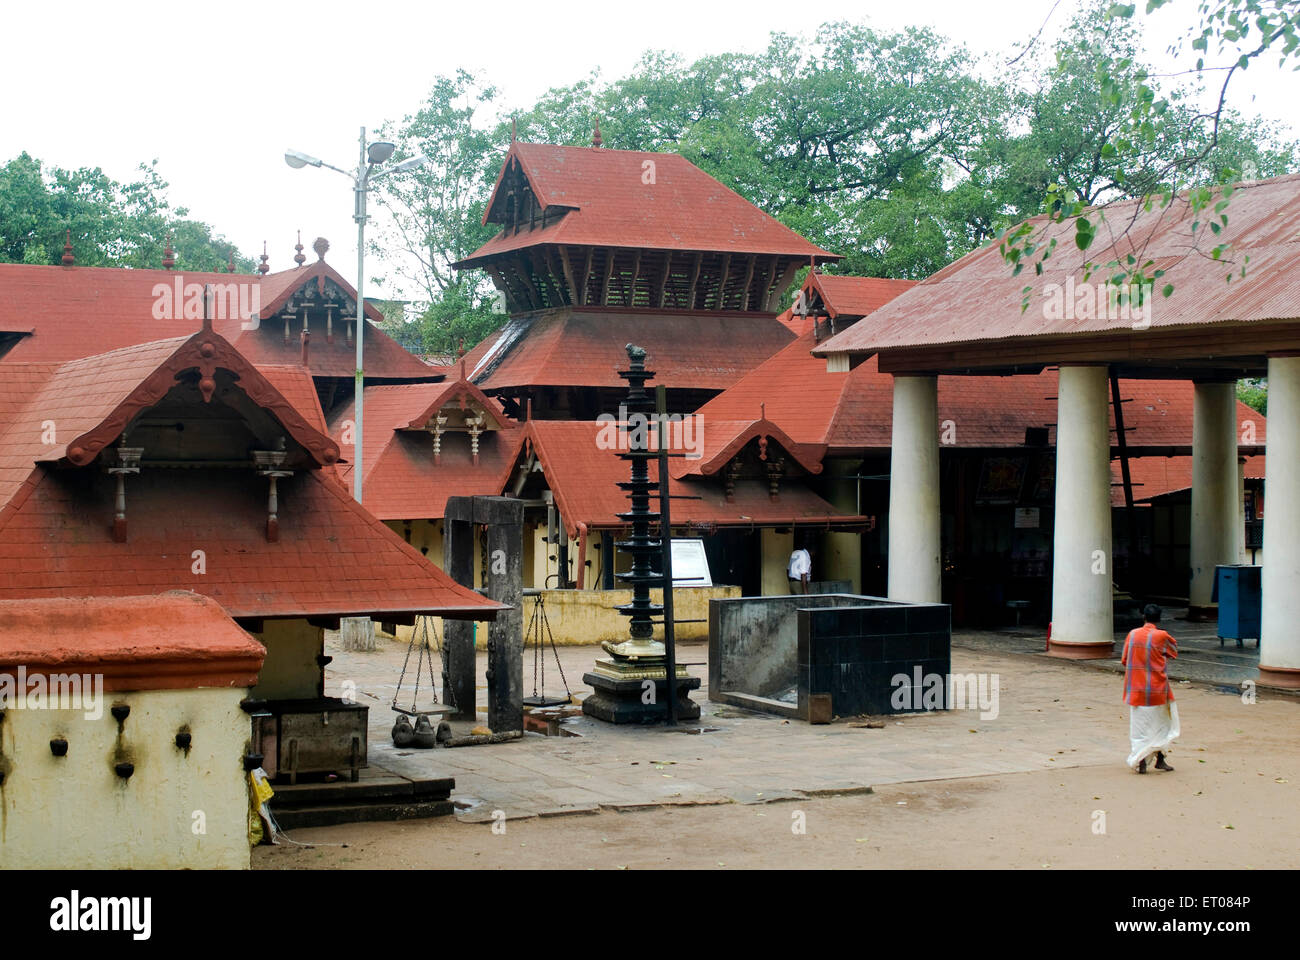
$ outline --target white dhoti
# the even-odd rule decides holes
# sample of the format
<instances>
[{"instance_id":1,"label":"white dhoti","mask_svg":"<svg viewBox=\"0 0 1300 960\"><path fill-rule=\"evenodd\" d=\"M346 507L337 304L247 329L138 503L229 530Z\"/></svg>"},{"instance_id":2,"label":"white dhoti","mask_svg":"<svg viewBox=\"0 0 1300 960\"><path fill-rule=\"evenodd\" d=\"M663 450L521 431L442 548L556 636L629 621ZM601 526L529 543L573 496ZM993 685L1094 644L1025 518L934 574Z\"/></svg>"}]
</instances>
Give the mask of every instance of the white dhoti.
<instances>
[{"instance_id":1,"label":"white dhoti","mask_svg":"<svg viewBox=\"0 0 1300 960\"><path fill-rule=\"evenodd\" d=\"M1156 706L1130 706L1130 736L1132 749L1127 761L1129 768L1136 768L1140 762L1158 752L1169 753L1172 742L1180 735L1179 719L1176 704L1171 701L1165 704Z\"/></svg>"}]
</instances>

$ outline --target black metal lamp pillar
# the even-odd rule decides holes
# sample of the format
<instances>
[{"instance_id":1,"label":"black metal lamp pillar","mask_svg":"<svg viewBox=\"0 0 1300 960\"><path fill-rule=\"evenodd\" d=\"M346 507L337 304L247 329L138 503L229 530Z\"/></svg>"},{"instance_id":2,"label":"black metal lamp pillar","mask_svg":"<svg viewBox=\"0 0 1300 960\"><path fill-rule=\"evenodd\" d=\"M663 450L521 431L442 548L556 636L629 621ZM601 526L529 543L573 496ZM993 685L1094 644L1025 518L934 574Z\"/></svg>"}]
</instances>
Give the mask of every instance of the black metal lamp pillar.
<instances>
[{"instance_id":1,"label":"black metal lamp pillar","mask_svg":"<svg viewBox=\"0 0 1300 960\"><path fill-rule=\"evenodd\" d=\"M618 643L601 643L609 658L598 659L592 671L583 676L594 691L583 703L584 714L615 723L653 723L668 717L668 698L675 697L677 718L698 719L700 707L689 700L689 691L700 687L700 679L689 676L681 666L669 680L663 642L653 639L654 617L663 613L663 605L651 602L650 587L663 584L663 573L655 568L655 560L662 552L661 540L650 535L651 524L659 521L661 515L650 507L651 496L660 483L667 483L667 476L652 482L649 477L649 460L658 455L649 449L654 403L644 386L655 374L645 368L645 349L628 343L629 367L618 374L629 383L629 394L622 409L627 419L620 425L626 442L618 457L631 463L631 479L618 484L628 495L632 508L618 517L631 525L631 536L616 543L617 550L631 555L631 570L616 577L632 588L632 600L616 608L629 619L629 639Z\"/></svg>"}]
</instances>

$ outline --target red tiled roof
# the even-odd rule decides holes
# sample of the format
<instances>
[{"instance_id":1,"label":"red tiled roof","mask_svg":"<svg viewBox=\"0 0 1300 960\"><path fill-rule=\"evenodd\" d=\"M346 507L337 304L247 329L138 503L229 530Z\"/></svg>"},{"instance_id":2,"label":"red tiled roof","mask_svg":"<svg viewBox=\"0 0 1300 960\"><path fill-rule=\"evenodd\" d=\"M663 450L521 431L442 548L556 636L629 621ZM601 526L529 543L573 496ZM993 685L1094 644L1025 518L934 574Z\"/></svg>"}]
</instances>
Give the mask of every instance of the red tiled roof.
<instances>
[{"instance_id":1,"label":"red tiled roof","mask_svg":"<svg viewBox=\"0 0 1300 960\"><path fill-rule=\"evenodd\" d=\"M531 421L525 425L527 441L541 462L569 536L577 538L579 521L591 528L613 528L627 526L617 515L630 508L625 492L616 485L630 477L629 463L619 458L616 451L603 449L596 443L604 424L593 421ZM736 485L734 501L727 501L720 484L700 479L669 479L671 494L702 498L673 501L673 523L744 527L801 524L852 524L865 518L845 516L803 485L788 481L782 484L780 498L772 501L765 483L742 481ZM658 480L657 462L650 462L650 479Z\"/></svg>"},{"instance_id":2,"label":"red tiled roof","mask_svg":"<svg viewBox=\"0 0 1300 960\"><path fill-rule=\"evenodd\" d=\"M0 634L0 674L14 674L21 665L29 675L55 673L91 673L101 675L107 691L212 687L249 687L255 685L266 654L264 646L235 624L216 602L192 592L171 591L155 596L101 597L62 597L51 599L0 600L0 620L6 627Z\"/></svg>"},{"instance_id":3,"label":"red tiled roof","mask_svg":"<svg viewBox=\"0 0 1300 960\"><path fill-rule=\"evenodd\" d=\"M651 311L608 311L566 307L513 319L497 334L486 339L465 357L470 378L485 390L497 390L528 386L627 387L617 372L627 366L626 344L632 342L647 349L647 365L656 372L655 383L674 388L724 389L791 341L789 331L773 318L749 314L687 313L662 314Z\"/></svg>"},{"instance_id":4,"label":"red tiled roof","mask_svg":"<svg viewBox=\"0 0 1300 960\"><path fill-rule=\"evenodd\" d=\"M841 258L815 246L679 155L515 142L509 148L482 222L504 222L497 194L510 159L517 158L540 206L549 212L566 211L560 219L542 228L514 233L503 231L456 266L471 266L493 255L542 243L592 246L784 255L828 261ZM646 178L647 163L653 164L654 178Z\"/></svg>"},{"instance_id":5,"label":"red tiled roof","mask_svg":"<svg viewBox=\"0 0 1300 960\"><path fill-rule=\"evenodd\" d=\"M455 583L349 497L338 483L317 468L336 462L339 449L328 436L314 429L262 373L213 330L202 330L192 336L139 345L59 365L0 363L0 407L7 416L0 432L0 599L54 596L131 595L189 588L218 600L232 616L271 617L441 611L468 616L490 614L498 607ZM87 465L141 413L155 406L183 376L198 368L200 393L208 380L215 398L221 390L237 390L277 421L307 455L295 454L296 475L279 481L279 541L267 540L267 481L250 470L209 467L184 470L146 464L127 481L128 542L117 542L110 533L114 509L114 479ZM272 374L301 393L308 389L305 376L277 369ZM192 550L206 553L206 572L194 574Z\"/></svg>"},{"instance_id":6,"label":"red tiled roof","mask_svg":"<svg viewBox=\"0 0 1300 960\"><path fill-rule=\"evenodd\" d=\"M215 320L213 326L255 363L301 365L300 326L291 326L291 343L284 343L283 325L271 317L290 295L308 282L331 280L352 298L356 291L326 263L319 262L303 268L260 276L239 274L0 264L0 329L32 329L4 357L4 362L64 362L143 343L192 334L199 324L197 319L155 317L155 286L161 284L172 291L178 278L183 284L256 284L262 319L257 330L244 329L246 316ZM367 327L365 361L368 378L427 378L438 373L372 325ZM346 343L344 322L336 317L334 344L327 343L323 330L313 330L309 350L309 365L314 375L352 377L355 371L355 347ZM372 304L366 304L367 315L378 322L383 317Z\"/></svg>"},{"instance_id":7,"label":"red tiled roof","mask_svg":"<svg viewBox=\"0 0 1300 960\"><path fill-rule=\"evenodd\" d=\"M808 353L815 344L811 330L697 410L706 437L715 438L723 423L753 417L763 404L767 417L798 444L825 444L832 454L870 448L885 449L891 446L893 377L879 372L874 356L847 373L827 373L824 359ZM1039 374L1011 377L939 376L939 422L952 421L953 447L1016 447L1024 445L1026 427L1044 427L1056 421L1057 371L1047 370ZM1191 446L1193 385L1188 380L1120 380L1121 397L1132 399L1123 406L1129 445L1137 447ZM1239 402L1237 422L1254 421L1258 444L1265 443L1265 418Z\"/></svg>"},{"instance_id":8,"label":"red tiled roof","mask_svg":"<svg viewBox=\"0 0 1300 960\"><path fill-rule=\"evenodd\" d=\"M1133 319L1078 318L1075 310L1056 318L1048 315L1048 285L1083 284L1083 264L1125 260L1133 251L1165 272L1155 285L1174 284L1175 292L1167 299L1157 294L1151 310L1150 330L1300 318L1300 265L1295 241L1300 232L1300 173L1237 186L1225 214L1229 220L1218 235L1205 234L1202 251L1191 249L1190 221L1217 219L1209 209L1196 214L1181 199L1164 209L1139 210L1136 201L1114 204L1105 213L1118 239L1111 245L1103 228L1093 249L1085 252L1076 249L1073 222L1049 226L1041 216L1030 221L1045 232L1036 241L1041 248L1053 239L1060 240L1040 276L1029 270L1016 277L994 244L967 254L877 311L871 324L857 324L817 347L820 353L861 353L886 349L997 340L1134 331ZM1232 244L1221 264L1207 258L1210 246ZM1022 310L1022 289L1032 287L1029 309ZM1237 276L1246 256L1250 257L1245 277ZM1090 282L1100 287L1106 279L1093 276Z\"/></svg>"},{"instance_id":9,"label":"red tiled roof","mask_svg":"<svg viewBox=\"0 0 1300 960\"><path fill-rule=\"evenodd\" d=\"M809 474L821 473L821 461L826 451L824 444L801 444L791 439L779 426L767 419L729 421L703 420L697 416L696 421L700 445L699 456L678 458L670 461L670 475L678 479L688 476L710 476L722 469L730 459L752 440L773 440Z\"/></svg>"},{"instance_id":10,"label":"red tiled roof","mask_svg":"<svg viewBox=\"0 0 1300 960\"><path fill-rule=\"evenodd\" d=\"M448 496L500 495L512 473L523 438L523 430L503 414L500 404L466 381L451 380L439 383L366 387L363 466L365 470L364 505L381 520L442 518ZM470 398L493 415L505 429L486 431L480 435L478 465L473 463L469 436L456 430L442 435L439 463L434 463L431 436L418 428L460 396ZM343 424L355 418L353 403L348 403L331 416L331 433L339 442L344 458L351 461L353 446L342 442ZM353 466L349 463L340 468L341 477L350 484Z\"/></svg>"},{"instance_id":11,"label":"red tiled roof","mask_svg":"<svg viewBox=\"0 0 1300 960\"><path fill-rule=\"evenodd\" d=\"M830 316L837 319L841 317L858 318L868 315L897 296L916 285L915 280L832 275L810 272L805 286L817 290Z\"/></svg>"},{"instance_id":12,"label":"red tiled roof","mask_svg":"<svg viewBox=\"0 0 1300 960\"><path fill-rule=\"evenodd\" d=\"M328 436L329 432L310 370L299 365L258 364L256 369L304 418L313 429Z\"/></svg>"},{"instance_id":13,"label":"red tiled roof","mask_svg":"<svg viewBox=\"0 0 1300 960\"><path fill-rule=\"evenodd\" d=\"M1170 457L1134 457L1129 462L1135 503L1143 503L1160 496L1191 489L1193 474L1193 458L1189 456L1174 456ZM1111 494L1112 506L1123 506L1125 502L1122 484L1122 468L1118 459L1111 462L1112 481ZM1259 455L1245 457L1244 476L1251 479L1261 479L1265 477L1265 456Z\"/></svg>"},{"instance_id":14,"label":"red tiled roof","mask_svg":"<svg viewBox=\"0 0 1300 960\"><path fill-rule=\"evenodd\" d=\"M18 494L0 512L0 599L86 596L130 596L185 588L213 598L233 617L272 618L420 612L489 619L500 606L460 586L354 501L339 484L308 470L279 481L279 541L269 542L266 535L266 481L249 471L146 469L127 481L128 540L116 543L110 533L115 498L111 479L88 470L54 471L38 466ZM195 574L195 550L203 550L204 572Z\"/></svg>"},{"instance_id":15,"label":"red tiled roof","mask_svg":"<svg viewBox=\"0 0 1300 960\"><path fill-rule=\"evenodd\" d=\"M137 345L58 365L0 363L0 412L7 414L0 426L0 505L9 499L28 476L34 463L66 459L79 467L91 462L105 446L117 439L134 416L154 404L177 382L177 375L196 367L203 372L223 368L236 376L241 389L275 417L293 439L322 467L338 461L338 448L323 431L314 428L299 412L307 403L302 396L292 405L265 376L221 337L208 329L190 336ZM3 410L7 398L12 402L19 390L26 393L22 403ZM283 371L277 372L282 382L289 382Z\"/></svg>"}]
</instances>

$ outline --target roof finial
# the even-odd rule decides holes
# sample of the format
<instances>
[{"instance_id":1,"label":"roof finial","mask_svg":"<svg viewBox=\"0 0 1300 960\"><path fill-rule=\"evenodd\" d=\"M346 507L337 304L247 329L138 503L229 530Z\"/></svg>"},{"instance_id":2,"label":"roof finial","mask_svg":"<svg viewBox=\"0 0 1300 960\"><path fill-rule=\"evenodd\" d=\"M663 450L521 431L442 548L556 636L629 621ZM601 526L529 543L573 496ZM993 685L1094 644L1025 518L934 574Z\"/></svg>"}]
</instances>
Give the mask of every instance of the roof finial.
<instances>
[{"instance_id":1,"label":"roof finial","mask_svg":"<svg viewBox=\"0 0 1300 960\"><path fill-rule=\"evenodd\" d=\"M514 143L517 139L517 118L512 116L511 127L511 142Z\"/></svg>"},{"instance_id":2,"label":"roof finial","mask_svg":"<svg viewBox=\"0 0 1300 960\"><path fill-rule=\"evenodd\" d=\"M299 229L297 233L297 242L295 246L296 253L293 259L300 268L305 262L306 258L303 252L304 248L301 242L301 230Z\"/></svg>"},{"instance_id":3,"label":"roof finial","mask_svg":"<svg viewBox=\"0 0 1300 960\"><path fill-rule=\"evenodd\" d=\"M162 266L166 271L175 268L176 260L172 246L172 236L169 232L162 262Z\"/></svg>"},{"instance_id":4,"label":"roof finial","mask_svg":"<svg viewBox=\"0 0 1300 960\"><path fill-rule=\"evenodd\" d=\"M270 270L268 262L267 247L265 239L263 253L260 258L261 262L257 269L259 274L266 275Z\"/></svg>"},{"instance_id":5,"label":"roof finial","mask_svg":"<svg viewBox=\"0 0 1300 960\"><path fill-rule=\"evenodd\" d=\"M459 381L466 381L466 362L462 355L459 365Z\"/></svg>"},{"instance_id":6,"label":"roof finial","mask_svg":"<svg viewBox=\"0 0 1300 960\"><path fill-rule=\"evenodd\" d=\"M66 229L66 238L61 261L64 266L73 266L75 259L73 253L73 249L70 240L70 229Z\"/></svg>"},{"instance_id":7,"label":"roof finial","mask_svg":"<svg viewBox=\"0 0 1300 960\"><path fill-rule=\"evenodd\" d=\"M592 147L599 149L603 143L599 127L599 120L597 119L594 126L594 131L592 139Z\"/></svg>"},{"instance_id":8,"label":"roof finial","mask_svg":"<svg viewBox=\"0 0 1300 960\"><path fill-rule=\"evenodd\" d=\"M810 274L815 274L817 265L816 264L816 258L815 254L810 255Z\"/></svg>"},{"instance_id":9,"label":"roof finial","mask_svg":"<svg viewBox=\"0 0 1300 960\"><path fill-rule=\"evenodd\" d=\"M326 254L330 247L328 240L322 237L317 237L313 244L313 250L317 255L319 260L323 262Z\"/></svg>"},{"instance_id":10,"label":"roof finial","mask_svg":"<svg viewBox=\"0 0 1300 960\"><path fill-rule=\"evenodd\" d=\"M460 337L458 340L457 357L459 358L464 357L465 353L464 344L464 337Z\"/></svg>"},{"instance_id":11,"label":"roof finial","mask_svg":"<svg viewBox=\"0 0 1300 960\"><path fill-rule=\"evenodd\" d=\"M210 310L210 306L213 289L211 284L204 284L203 291L202 331L212 331L212 318Z\"/></svg>"},{"instance_id":12,"label":"roof finial","mask_svg":"<svg viewBox=\"0 0 1300 960\"><path fill-rule=\"evenodd\" d=\"M233 246L228 253L228 261L226 269L226 273L232 274L236 272L236 270L233 258Z\"/></svg>"},{"instance_id":13,"label":"roof finial","mask_svg":"<svg viewBox=\"0 0 1300 960\"><path fill-rule=\"evenodd\" d=\"M765 412L765 402L760 402L760 419L764 420L766 419Z\"/></svg>"}]
</instances>

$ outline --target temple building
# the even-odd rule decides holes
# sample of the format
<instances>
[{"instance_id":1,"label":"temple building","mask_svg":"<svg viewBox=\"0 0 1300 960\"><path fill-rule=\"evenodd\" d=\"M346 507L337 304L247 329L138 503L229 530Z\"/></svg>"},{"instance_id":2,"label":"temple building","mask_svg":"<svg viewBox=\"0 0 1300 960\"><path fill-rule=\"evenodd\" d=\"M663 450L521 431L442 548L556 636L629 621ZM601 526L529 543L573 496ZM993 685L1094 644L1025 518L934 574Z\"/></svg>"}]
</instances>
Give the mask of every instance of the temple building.
<instances>
[{"instance_id":1,"label":"temple building","mask_svg":"<svg viewBox=\"0 0 1300 960\"><path fill-rule=\"evenodd\" d=\"M484 270L502 295L511 320L467 355L469 380L504 400L507 413L526 419L590 420L616 410L625 386L615 373L627 363L623 345L633 342L645 348L658 383L668 388L670 412L689 413L790 341L791 333L775 318L800 267L841 259L799 236L677 154L602 149L598 129L591 147L511 142L482 222L500 225L500 232L455 267Z\"/></svg>"},{"instance_id":2,"label":"temple building","mask_svg":"<svg viewBox=\"0 0 1300 960\"><path fill-rule=\"evenodd\" d=\"M1054 506L1056 368L1030 376L938 376L936 434L938 439L943 600L952 604L955 624L987 627L1049 620ZM799 337L698 410L717 442L724 423L762 404L768 418L795 442L825 451L813 486L825 499L875 519L861 535L822 534L814 563L817 579L852 581L856 590L875 595L886 594L890 521L892 381L871 356L849 370L843 355L829 362L811 352L829 338L861 323L868 330L877 310L916 285L911 282L827 275L814 271L808 275L792 309L782 316ZM1172 598L1186 597L1190 516L1187 492L1192 485L1193 383L1178 379L1123 379L1116 380L1110 415L1114 432L1117 401L1124 430L1113 446L1111 497L1116 550L1115 581L1125 590ZM1246 494L1261 510L1265 417L1236 400L1235 418L1244 441L1237 446Z\"/></svg>"},{"instance_id":3,"label":"temple building","mask_svg":"<svg viewBox=\"0 0 1300 960\"><path fill-rule=\"evenodd\" d=\"M1238 184L1231 195L1231 218L1214 237L1223 254L1214 264L1191 246L1189 206L1176 199L1168 209L1146 210L1132 204L1114 206L1107 215L1129 228L1113 242L1085 253L1076 250L1061 226L1042 218L1030 222L1046 241L1063 240L1039 276L1014 277L994 246L974 251L875 311L869 323L856 324L813 348L834 369L874 362L891 381L892 403L888 594L904 600L939 600L944 592L940 432L936 430L941 376L1012 376L1027 398L1037 394L1028 384L1056 366L1052 525L1051 650L1061 657L1109 657L1113 649L1112 575L1117 565L1112 510L1115 448L1143 431L1120 402L1126 393L1166 391L1171 380L1192 381L1175 406L1191 410L1191 475L1188 591L1193 611L1211 609L1216 566L1241 562L1246 551L1242 459L1261 450L1262 423L1244 421L1234 388L1239 377L1269 377L1267 500L1263 513L1261 683L1300 687L1300 640L1292 626L1300 616L1300 466L1300 360L1293 358L1300 335L1293 292L1297 262L1293 249L1300 223L1300 175ZM1173 295L1155 298L1145 317L1114 316L1106 283L1088 282L1087 262L1123 261L1135 248L1154 264ZM1062 290L1089 310L1060 311Z\"/></svg>"},{"instance_id":4,"label":"temple building","mask_svg":"<svg viewBox=\"0 0 1300 960\"><path fill-rule=\"evenodd\" d=\"M319 697L323 678L322 631L347 615L409 621L417 612L489 619L497 606L455 583L355 501L334 474L340 454L317 413L313 424L231 343L206 325L192 336L153 341L61 363L0 362L0 572L0 599L145 595L181 588L211 597L268 647L256 693L267 698ZM308 382L268 366L303 406L316 399Z\"/></svg>"},{"instance_id":5,"label":"temple building","mask_svg":"<svg viewBox=\"0 0 1300 960\"><path fill-rule=\"evenodd\" d=\"M294 779L301 773L357 771L367 765L365 705L324 696L324 632L348 616L411 624L418 615L492 621L503 606L461 586L351 497L340 476L340 450L328 434L322 404L339 405L354 380L355 294L323 261L274 277L77 268L0 265L0 600L16 621L48 622L51 635L39 644L8 643L0 655L0 680L30 666L34 676L61 676L66 665L108 675L114 711L102 729L77 723L78 711L55 711L39 722L23 713L18 736L0 749L0 781L6 784L6 815L43 836L39 797L77 769L82 782L57 809L60 816L100 826L82 861L106 867L248 866L246 772L255 767ZM213 840L194 846L179 829L154 831L142 846L125 842L140 812L121 799L134 778L137 791L207 791ZM442 376L371 327L368 334L381 383ZM10 849L17 862L71 866L49 844L23 842ZM81 636L51 603L75 610L89 627ZM114 634L128 646L110 651Z\"/></svg>"}]
</instances>

